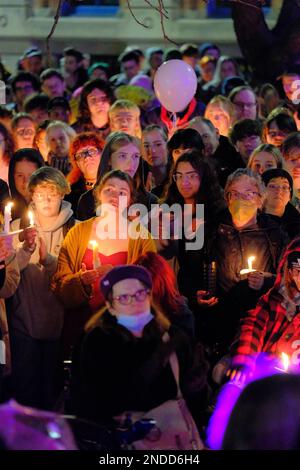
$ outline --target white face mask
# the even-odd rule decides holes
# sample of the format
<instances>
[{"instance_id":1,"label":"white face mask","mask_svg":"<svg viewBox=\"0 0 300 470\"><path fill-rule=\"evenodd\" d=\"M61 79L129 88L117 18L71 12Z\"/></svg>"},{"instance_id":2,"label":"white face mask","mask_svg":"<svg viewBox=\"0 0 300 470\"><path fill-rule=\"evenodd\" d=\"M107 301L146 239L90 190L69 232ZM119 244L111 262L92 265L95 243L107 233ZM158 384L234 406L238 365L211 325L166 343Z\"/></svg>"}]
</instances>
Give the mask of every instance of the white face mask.
<instances>
[{"instance_id":1,"label":"white face mask","mask_svg":"<svg viewBox=\"0 0 300 470\"><path fill-rule=\"evenodd\" d=\"M117 316L117 322L124 327L133 333L141 333L146 325L154 318L151 312L147 311L148 312L141 313L137 315L125 315L121 314Z\"/></svg>"}]
</instances>

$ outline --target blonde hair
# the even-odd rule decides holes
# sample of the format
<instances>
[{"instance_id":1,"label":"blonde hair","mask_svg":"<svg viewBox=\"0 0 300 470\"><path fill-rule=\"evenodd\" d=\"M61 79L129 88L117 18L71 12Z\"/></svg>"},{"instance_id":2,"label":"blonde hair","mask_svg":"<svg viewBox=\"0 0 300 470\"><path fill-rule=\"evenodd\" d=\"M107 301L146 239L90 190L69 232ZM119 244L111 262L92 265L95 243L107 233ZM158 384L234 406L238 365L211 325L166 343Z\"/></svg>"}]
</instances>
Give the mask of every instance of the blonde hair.
<instances>
[{"instance_id":1,"label":"blonde hair","mask_svg":"<svg viewBox=\"0 0 300 470\"><path fill-rule=\"evenodd\" d=\"M31 196L38 185L54 185L58 191L62 195L69 194L71 191L70 186L62 172L55 168L47 166L43 166L34 172L30 177L28 185L28 189Z\"/></svg>"},{"instance_id":2,"label":"blonde hair","mask_svg":"<svg viewBox=\"0 0 300 470\"><path fill-rule=\"evenodd\" d=\"M67 135L70 141L70 143L74 140L77 134L76 133L72 127L61 121L53 121L47 126L45 140L47 145L49 146L49 135L52 129L62 129Z\"/></svg>"},{"instance_id":3,"label":"blonde hair","mask_svg":"<svg viewBox=\"0 0 300 470\"><path fill-rule=\"evenodd\" d=\"M139 138L141 138L142 133L140 121L140 110L138 106L136 104L129 100L123 100L122 99L115 101L115 102L110 108L108 113L110 121L111 121L113 117L121 111L129 111L134 113L136 118L136 125L135 136ZM111 122L111 131L118 131L118 129L115 129Z\"/></svg>"},{"instance_id":4,"label":"blonde hair","mask_svg":"<svg viewBox=\"0 0 300 470\"><path fill-rule=\"evenodd\" d=\"M276 163L276 167L280 169L284 168L284 160L280 151L277 147L271 144L262 144L258 146L258 147L254 149L249 159L246 167L251 169L251 167L255 158L258 153L264 152L268 153L272 155Z\"/></svg>"}]
</instances>

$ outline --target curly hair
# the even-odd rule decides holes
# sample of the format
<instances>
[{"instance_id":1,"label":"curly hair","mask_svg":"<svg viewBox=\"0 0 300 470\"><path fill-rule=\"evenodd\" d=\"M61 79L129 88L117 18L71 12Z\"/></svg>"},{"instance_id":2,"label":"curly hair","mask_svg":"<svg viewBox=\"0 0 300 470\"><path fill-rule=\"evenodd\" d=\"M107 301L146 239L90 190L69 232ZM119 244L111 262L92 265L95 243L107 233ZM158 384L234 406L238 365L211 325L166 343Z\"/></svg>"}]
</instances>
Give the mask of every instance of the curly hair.
<instances>
[{"instance_id":1,"label":"curly hair","mask_svg":"<svg viewBox=\"0 0 300 470\"><path fill-rule=\"evenodd\" d=\"M184 199L178 190L177 185L173 178L177 171L179 164L185 162L190 164L200 176L201 183L198 191L195 197L195 202L198 204L205 204L205 221L213 221L218 212L224 207L224 202L221 189L216 175L209 165L202 156L201 152L194 150L191 151L186 152L181 155L176 162L173 169L163 202L172 205L178 202L182 207L184 204Z\"/></svg>"},{"instance_id":2,"label":"curly hair","mask_svg":"<svg viewBox=\"0 0 300 470\"><path fill-rule=\"evenodd\" d=\"M112 104L115 100L115 98L113 90L109 83L101 79L95 79L87 82L84 86L80 97L79 108L79 119L83 121L89 121L91 116L87 100L88 95L95 89L97 89L104 92L110 104Z\"/></svg>"}]
</instances>

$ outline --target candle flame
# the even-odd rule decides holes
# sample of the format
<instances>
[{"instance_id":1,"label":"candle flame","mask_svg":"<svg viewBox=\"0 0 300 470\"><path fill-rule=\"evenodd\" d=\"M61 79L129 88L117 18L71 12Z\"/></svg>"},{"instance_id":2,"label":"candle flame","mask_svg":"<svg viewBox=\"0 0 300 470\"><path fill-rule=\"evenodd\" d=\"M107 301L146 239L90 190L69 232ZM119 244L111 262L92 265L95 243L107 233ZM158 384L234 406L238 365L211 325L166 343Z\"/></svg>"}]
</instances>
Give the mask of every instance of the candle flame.
<instances>
[{"instance_id":1,"label":"candle flame","mask_svg":"<svg viewBox=\"0 0 300 470\"><path fill-rule=\"evenodd\" d=\"M281 355L281 359L284 371L287 372L289 368L290 358L289 360L289 355L283 352Z\"/></svg>"},{"instance_id":2,"label":"candle flame","mask_svg":"<svg viewBox=\"0 0 300 470\"><path fill-rule=\"evenodd\" d=\"M28 215L29 221L30 226L34 226L34 216L32 211L28 211Z\"/></svg>"},{"instance_id":3,"label":"candle flame","mask_svg":"<svg viewBox=\"0 0 300 470\"><path fill-rule=\"evenodd\" d=\"M7 207L7 210L11 210L12 206L13 208L14 203L13 202L9 202L5 207L5 210Z\"/></svg>"},{"instance_id":4,"label":"candle flame","mask_svg":"<svg viewBox=\"0 0 300 470\"><path fill-rule=\"evenodd\" d=\"M95 249L99 246L98 245L97 241L93 240L92 240L88 243L93 247L91 248Z\"/></svg>"},{"instance_id":5,"label":"candle flame","mask_svg":"<svg viewBox=\"0 0 300 470\"><path fill-rule=\"evenodd\" d=\"M253 263L254 259L255 261L255 256L250 256L248 259L248 268L249 270L253 270L253 265L252 267Z\"/></svg>"}]
</instances>

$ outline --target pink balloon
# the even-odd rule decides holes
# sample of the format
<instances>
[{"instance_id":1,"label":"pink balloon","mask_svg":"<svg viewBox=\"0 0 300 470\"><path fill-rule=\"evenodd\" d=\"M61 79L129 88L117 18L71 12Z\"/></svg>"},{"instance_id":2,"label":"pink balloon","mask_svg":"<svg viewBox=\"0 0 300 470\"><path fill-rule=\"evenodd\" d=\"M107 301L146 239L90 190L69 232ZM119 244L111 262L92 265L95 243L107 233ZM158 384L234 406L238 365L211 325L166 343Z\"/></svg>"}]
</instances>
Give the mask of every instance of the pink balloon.
<instances>
[{"instance_id":1,"label":"pink balloon","mask_svg":"<svg viewBox=\"0 0 300 470\"><path fill-rule=\"evenodd\" d=\"M186 108L196 93L197 85L197 78L194 69L182 60L174 59L163 63L158 69L154 78L154 88L156 96L164 107L169 111L174 113L182 111Z\"/></svg>"}]
</instances>

